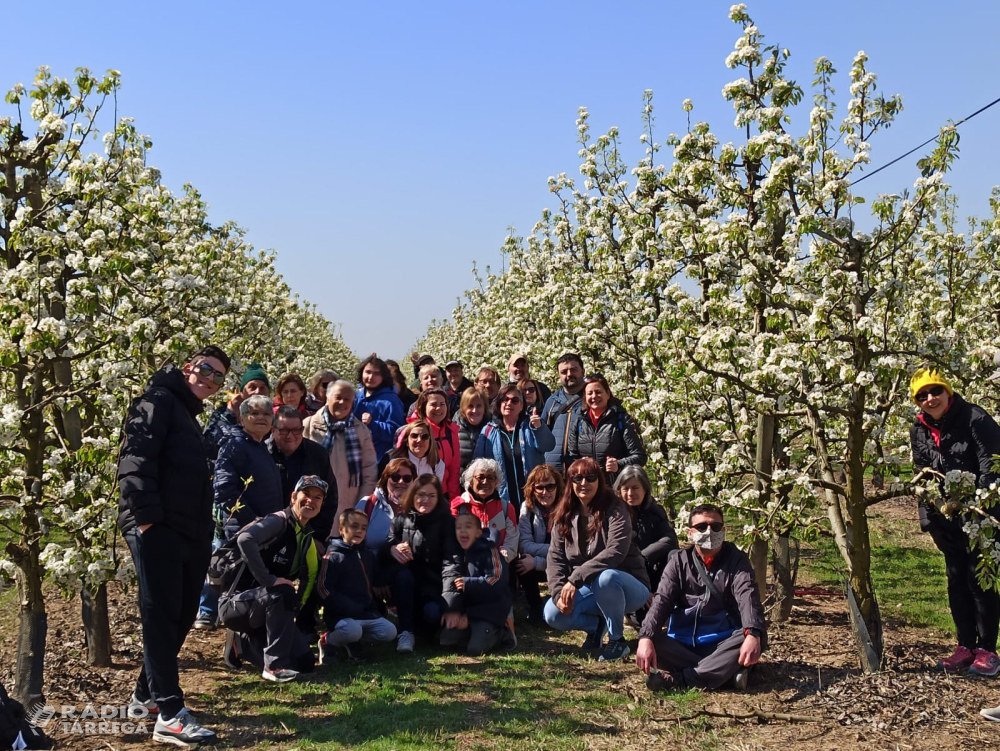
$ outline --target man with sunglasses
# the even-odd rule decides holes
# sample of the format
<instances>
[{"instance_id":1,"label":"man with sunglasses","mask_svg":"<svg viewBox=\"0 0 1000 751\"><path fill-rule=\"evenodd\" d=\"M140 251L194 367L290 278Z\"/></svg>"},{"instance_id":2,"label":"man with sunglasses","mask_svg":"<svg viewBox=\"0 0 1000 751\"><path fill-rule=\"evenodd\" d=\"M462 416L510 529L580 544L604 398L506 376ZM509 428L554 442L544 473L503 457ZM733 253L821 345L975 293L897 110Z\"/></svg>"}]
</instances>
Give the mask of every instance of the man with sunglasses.
<instances>
[{"instance_id":1,"label":"man with sunglasses","mask_svg":"<svg viewBox=\"0 0 1000 751\"><path fill-rule=\"evenodd\" d=\"M749 557L732 543L725 541L725 526L721 507L705 503L692 508L689 518L688 539L694 544L671 555L648 613L643 621L636 656L637 665L648 675L647 687L654 691L690 687L717 689L732 679L737 691L747 688L748 668L757 663L766 642L764 613Z\"/></svg>"},{"instance_id":2,"label":"man with sunglasses","mask_svg":"<svg viewBox=\"0 0 1000 751\"><path fill-rule=\"evenodd\" d=\"M130 703L129 714L145 712L158 715L153 732L153 739L182 745L214 742L216 734L200 725L185 706L178 676L178 654L197 615L198 603L212 551L212 486L210 465L197 416L203 410L203 401L217 392L223 383L231 360L219 347L209 346L197 351L181 369L169 364L153 375L145 392L133 402L126 418L118 463L119 503L119 526L132 555L138 579L138 596L142 630L144 662Z\"/></svg>"},{"instance_id":3,"label":"man with sunglasses","mask_svg":"<svg viewBox=\"0 0 1000 751\"><path fill-rule=\"evenodd\" d=\"M936 370L920 368L911 377L910 392L914 402L920 409L910 429L911 446L915 473L923 467L944 475L953 469L975 474L977 488L987 488L998 479L992 468L994 455L1000 453L1000 429L994 419L981 408L965 401ZM945 517L930 500L919 503L920 528L929 533L945 558L949 605L956 626L957 648L954 654L940 661L937 666L951 673L967 668L974 674L993 676L1000 672L1000 658L996 655L1000 606L1000 596L993 590L984 591L979 585L976 574L979 551L970 550L970 541L962 526L973 517L961 514Z\"/></svg>"}]
</instances>

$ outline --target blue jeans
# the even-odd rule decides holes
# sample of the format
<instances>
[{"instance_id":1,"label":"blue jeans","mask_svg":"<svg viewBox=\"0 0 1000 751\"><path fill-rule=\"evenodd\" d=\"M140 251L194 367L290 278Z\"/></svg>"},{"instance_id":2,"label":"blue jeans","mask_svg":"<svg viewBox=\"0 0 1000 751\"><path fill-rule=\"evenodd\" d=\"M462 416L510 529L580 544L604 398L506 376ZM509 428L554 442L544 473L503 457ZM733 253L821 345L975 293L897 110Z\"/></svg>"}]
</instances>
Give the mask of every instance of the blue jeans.
<instances>
[{"instance_id":1,"label":"blue jeans","mask_svg":"<svg viewBox=\"0 0 1000 751\"><path fill-rule=\"evenodd\" d=\"M215 593L206 582L203 586L199 602L198 617L200 619L210 620L212 623L216 623L218 619L218 612L219 594ZM221 537L218 528L212 542L212 550L213 552L223 545L226 541Z\"/></svg>"},{"instance_id":2,"label":"blue jeans","mask_svg":"<svg viewBox=\"0 0 1000 751\"><path fill-rule=\"evenodd\" d=\"M558 630L582 630L589 634L597 632L603 621L606 625L610 640L617 640L623 638L624 617L627 612L634 612L645 604L649 596L649 589L631 574L614 569L605 569L588 585L582 585L577 590L573 610L568 614L561 613L556 606L555 599L551 598L547 601L544 610L544 618L547 624Z\"/></svg>"}]
</instances>

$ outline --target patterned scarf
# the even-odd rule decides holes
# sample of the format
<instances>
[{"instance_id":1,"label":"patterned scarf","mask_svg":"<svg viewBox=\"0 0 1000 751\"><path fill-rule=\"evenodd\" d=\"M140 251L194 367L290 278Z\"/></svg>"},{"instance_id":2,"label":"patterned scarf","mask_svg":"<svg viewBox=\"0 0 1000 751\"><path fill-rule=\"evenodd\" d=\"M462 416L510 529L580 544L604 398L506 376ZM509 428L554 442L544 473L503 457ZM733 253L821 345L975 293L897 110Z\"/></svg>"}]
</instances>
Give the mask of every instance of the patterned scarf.
<instances>
[{"instance_id":1,"label":"patterned scarf","mask_svg":"<svg viewBox=\"0 0 1000 751\"><path fill-rule=\"evenodd\" d=\"M360 487L362 453L355 426L353 414L343 421L333 422L328 408L324 407L321 414L327 431L323 444L328 453L332 452L338 433L343 433L346 457L350 476L349 487Z\"/></svg>"}]
</instances>

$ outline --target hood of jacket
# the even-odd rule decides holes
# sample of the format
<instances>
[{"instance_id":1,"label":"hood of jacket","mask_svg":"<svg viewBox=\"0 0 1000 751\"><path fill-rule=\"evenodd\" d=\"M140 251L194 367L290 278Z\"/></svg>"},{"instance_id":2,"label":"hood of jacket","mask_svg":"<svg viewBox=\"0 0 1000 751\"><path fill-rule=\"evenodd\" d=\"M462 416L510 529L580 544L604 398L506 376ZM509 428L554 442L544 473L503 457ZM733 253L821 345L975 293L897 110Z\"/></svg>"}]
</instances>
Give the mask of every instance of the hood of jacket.
<instances>
[{"instance_id":1,"label":"hood of jacket","mask_svg":"<svg viewBox=\"0 0 1000 751\"><path fill-rule=\"evenodd\" d=\"M172 364L168 364L153 374L148 383L149 388L163 388L171 392L194 417L204 410L204 403L196 397L188 385L182 369L178 368Z\"/></svg>"}]
</instances>

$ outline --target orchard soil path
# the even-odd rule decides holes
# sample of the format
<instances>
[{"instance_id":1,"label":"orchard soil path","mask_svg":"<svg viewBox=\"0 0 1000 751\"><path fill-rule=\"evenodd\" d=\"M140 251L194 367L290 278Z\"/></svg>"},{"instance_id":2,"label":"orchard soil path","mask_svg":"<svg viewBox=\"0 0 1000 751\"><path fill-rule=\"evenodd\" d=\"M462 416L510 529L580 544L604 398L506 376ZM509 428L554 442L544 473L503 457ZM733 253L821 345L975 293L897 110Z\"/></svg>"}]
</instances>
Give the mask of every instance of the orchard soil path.
<instances>
[{"instance_id":1,"label":"orchard soil path","mask_svg":"<svg viewBox=\"0 0 1000 751\"><path fill-rule=\"evenodd\" d=\"M1000 745L1000 724L989 723L977 715L981 707L1000 704L1000 679L945 675L934 669L935 661L952 649L951 639L939 630L906 627L886 618L886 670L872 677L859 673L842 593L800 582L791 621L771 628L771 645L745 694L717 691L679 709L668 695L650 695L633 663L610 666L579 659L580 680L607 680L609 690L627 694L641 713L612 710L598 720L604 729L577 739L590 748L638 749L681 743L699 749L709 733L721 748L743 751L776 748L816 751L994 748ZM114 587L110 594L115 666L96 670L83 665L83 634L79 622L79 602L50 597L46 699L51 705L120 704L128 702L141 656L138 621L133 594ZM221 634L192 632L181 655L182 683L199 718L220 733L220 748L250 748L262 743L293 748L296 739L287 730L251 720L214 714L213 708L232 696L232 675L221 666ZM61 748L82 751L148 747L144 736L94 736L64 735L51 723L48 729ZM0 615L0 663L5 684L10 685L15 639L14 621L9 604ZM919 536L912 502L877 508L877 513L912 523L914 534ZM811 722L734 718L759 712L816 717ZM479 739L474 728L455 739L460 747L475 747ZM523 651L533 651L533 634L525 626L521 638ZM322 704L302 709L310 715L326 713ZM566 640L567 652L577 641Z\"/></svg>"}]
</instances>

